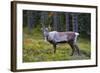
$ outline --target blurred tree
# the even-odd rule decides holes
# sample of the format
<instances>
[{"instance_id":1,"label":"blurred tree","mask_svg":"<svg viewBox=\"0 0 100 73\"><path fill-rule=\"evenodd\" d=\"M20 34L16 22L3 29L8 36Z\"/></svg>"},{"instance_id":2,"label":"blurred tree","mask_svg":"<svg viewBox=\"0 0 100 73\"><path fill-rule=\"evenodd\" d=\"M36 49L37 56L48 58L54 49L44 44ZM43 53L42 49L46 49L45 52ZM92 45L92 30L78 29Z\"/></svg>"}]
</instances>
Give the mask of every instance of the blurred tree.
<instances>
[{"instance_id":1,"label":"blurred tree","mask_svg":"<svg viewBox=\"0 0 100 73\"><path fill-rule=\"evenodd\" d=\"M72 14L72 18L73 30L74 32L78 32L78 14L74 13Z\"/></svg>"},{"instance_id":2,"label":"blurred tree","mask_svg":"<svg viewBox=\"0 0 100 73\"><path fill-rule=\"evenodd\" d=\"M32 26L35 24L33 23L34 19L33 21L32 11L27 11L27 16L28 14L27 21L28 22L27 25L28 23L29 32L33 31L32 30Z\"/></svg>"},{"instance_id":3,"label":"blurred tree","mask_svg":"<svg viewBox=\"0 0 100 73\"><path fill-rule=\"evenodd\" d=\"M89 13L80 13L78 17L78 22L79 26L78 24L79 28L79 31L82 36L90 36L91 34L91 14Z\"/></svg>"},{"instance_id":4,"label":"blurred tree","mask_svg":"<svg viewBox=\"0 0 100 73\"><path fill-rule=\"evenodd\" d=\"M69 13L65 13L65 17L66 27L66 31L69 31L69 24L70 26L69 21Z\"/></svg>"},{"instance_id":5,"label":"blurred tree","mask_svg":"<svg viewBox=\"0 0 100 73\"><path fill-rule=\"evenodd\" d=\"M27 16L27 10L23 10L23 27L26 27L27 25L27 18L28 14Z\"/></svg>"},{"instance_id":6,"label":"blurred tree","mask_svg":"<svg viewBox=\"0 0 100 73\"><path fill-rule=\"evenodd\" d=\"M57 12L54 12L53 19L53 30L57 31L57 27L58 17Z\"/></svg>"}]
</instances>

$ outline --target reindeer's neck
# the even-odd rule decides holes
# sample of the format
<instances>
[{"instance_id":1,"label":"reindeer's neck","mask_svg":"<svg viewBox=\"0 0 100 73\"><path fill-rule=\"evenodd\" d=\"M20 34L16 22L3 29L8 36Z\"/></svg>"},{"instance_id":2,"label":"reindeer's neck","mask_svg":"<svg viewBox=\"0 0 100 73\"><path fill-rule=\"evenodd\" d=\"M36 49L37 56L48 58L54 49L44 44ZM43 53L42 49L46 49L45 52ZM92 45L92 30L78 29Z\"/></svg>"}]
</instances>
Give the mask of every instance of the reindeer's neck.
<instances>
[{"instance_id":1,"label":"reindeer's neck","mask_svg":"<svg viewBox=\"0 0 100 73\"><path fill-rule=\"evenodd\" d=\"M48 35L46 36L47 40L51 41L52 40L54 39L54 35L58 32L54 31L51 31L53 32L48 32Z\"/></svg>"}]
</instances>

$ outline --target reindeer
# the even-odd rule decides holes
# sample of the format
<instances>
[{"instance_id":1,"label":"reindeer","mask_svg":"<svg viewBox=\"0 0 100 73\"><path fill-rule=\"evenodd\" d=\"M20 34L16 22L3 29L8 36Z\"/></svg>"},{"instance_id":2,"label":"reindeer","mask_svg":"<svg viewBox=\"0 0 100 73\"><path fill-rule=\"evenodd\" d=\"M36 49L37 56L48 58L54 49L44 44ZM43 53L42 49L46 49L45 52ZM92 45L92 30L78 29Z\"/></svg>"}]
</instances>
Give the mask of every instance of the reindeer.
<instances>
[{"instance_id":1,"label":"reindeer","mask_svg":"<svg viewBox=\"0 0 100 73\"><path fill-rule=\"evenodd\" d=\"M42 29L44 37L45 37L45 41L46 40L53 45L54 49L54 53L56 53L56 45L60 43L67 43L71 46L72 50L71 56L73 56L73 55L76 49L78 55L80 55L79 46L78 48L76 41L77 43L77 38L79 34L80 33L74 32L61 32L53 31L49 32L48 28L43 27Z\"/></svg>"}]
</instances>

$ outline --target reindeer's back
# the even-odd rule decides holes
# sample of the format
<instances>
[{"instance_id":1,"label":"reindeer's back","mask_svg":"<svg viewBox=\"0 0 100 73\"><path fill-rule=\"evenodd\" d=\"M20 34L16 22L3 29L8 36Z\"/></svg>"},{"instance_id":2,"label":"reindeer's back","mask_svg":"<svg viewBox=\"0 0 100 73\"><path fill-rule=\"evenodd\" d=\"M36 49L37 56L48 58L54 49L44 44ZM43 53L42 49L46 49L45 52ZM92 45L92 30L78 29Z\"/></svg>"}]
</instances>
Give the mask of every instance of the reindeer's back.
<instances>
[{"instance_id":1,"label":"reindeer's back","mask_svg":"<svg viewBox=\"0 0 100 73\"><path fill-rule=\"evenodd\" d=\"M67 41L68 39L67 38L67 34L66 36L65 32L57 32L54 37L55 41L58 42Z\"/></svg>"},{"instance_id":2,"label":"reindeer's back","mask_svg":"<svg viewBox=\"0 0 100 73\"><path fill-rule=\"evenodd\" d=\"M74 39L76 36L76 32L66 32L67 38L69 40L74 40Z\"/></svg>"}]
</instances>

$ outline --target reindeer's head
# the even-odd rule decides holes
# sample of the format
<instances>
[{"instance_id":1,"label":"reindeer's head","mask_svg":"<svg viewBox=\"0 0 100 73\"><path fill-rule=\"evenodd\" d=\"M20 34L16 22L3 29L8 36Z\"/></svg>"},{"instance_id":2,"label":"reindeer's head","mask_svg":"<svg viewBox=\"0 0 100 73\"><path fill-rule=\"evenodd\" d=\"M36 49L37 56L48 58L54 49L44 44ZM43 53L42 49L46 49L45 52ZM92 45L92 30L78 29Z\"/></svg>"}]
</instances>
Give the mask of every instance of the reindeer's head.
<instances>
[{"instance_id":1,"label":"reindeer's head","mask_svg":"<svg viewBox=\"0 0 100 73\"><path fill-rule=\"evenodd\" d=\"M47 36L49 31L48 32L48 28L42 28L42 29L44 36Z\"/></svg>"},{"instance_id":2,"label":"reindeer's head","mask_svg":"<svg viewBox=\"0 0 100 73\"><path fill-rule=\"evenodd\" d=\"M40 29L42 30L45 41L46 41L49 33L49 31L47 27L44 27Z\"/></svg>"}]
</instances>

